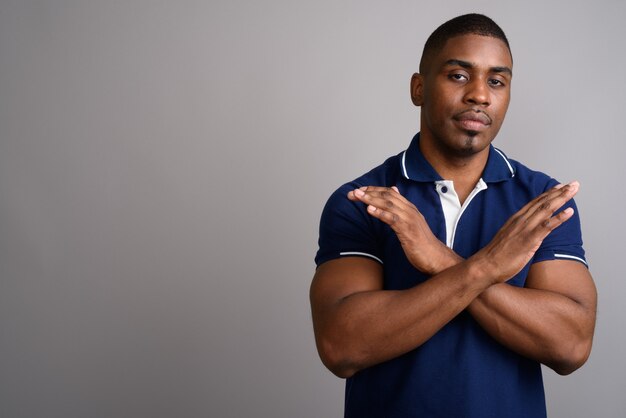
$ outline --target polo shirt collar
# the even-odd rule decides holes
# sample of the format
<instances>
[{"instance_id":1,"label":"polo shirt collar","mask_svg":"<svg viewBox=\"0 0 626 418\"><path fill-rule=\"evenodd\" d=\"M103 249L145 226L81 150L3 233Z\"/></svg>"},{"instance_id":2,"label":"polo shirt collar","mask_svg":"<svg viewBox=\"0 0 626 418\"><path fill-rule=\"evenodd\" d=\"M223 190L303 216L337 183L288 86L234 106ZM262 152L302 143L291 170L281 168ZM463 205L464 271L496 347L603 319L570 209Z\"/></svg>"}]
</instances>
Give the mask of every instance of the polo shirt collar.
<instances>
[{"instance_id":1,"label":"polo shirt collar","mask_svg":"<svg viewBox=\"0 0 626 418\"><path fill-rule=\"evenodd\" d=\"M419 132L412 140L407 150L401 154L401 169L404 176L408 179L420 182L431 182L444 180L424 157L419 147ZM507 180L515 176L515 172L510 162L503 152L490 145L488 160L482 175L482 179L487 183L498 182Z\"/></svg>"}]
</instances>

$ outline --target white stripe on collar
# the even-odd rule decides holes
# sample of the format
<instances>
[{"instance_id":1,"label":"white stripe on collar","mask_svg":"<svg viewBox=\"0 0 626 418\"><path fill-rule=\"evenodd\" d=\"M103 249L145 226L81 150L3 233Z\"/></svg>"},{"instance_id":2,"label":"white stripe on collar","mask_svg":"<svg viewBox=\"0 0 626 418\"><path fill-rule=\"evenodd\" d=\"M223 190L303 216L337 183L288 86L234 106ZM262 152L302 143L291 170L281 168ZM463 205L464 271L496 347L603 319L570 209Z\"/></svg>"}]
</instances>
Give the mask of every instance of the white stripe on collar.
<instances>
[{"instance_id":1,"label":"white stripe on collar","mask_svg":"<svg viewBox=\"0 0 626 418\"><path fill-rule=\"evenodd\" d=\"M511 177L515 177L515 173L513 169L506 156L498 149L494 147L493 148L503 159L507 165L511 173Z\"/></svg>"},{"instance_id":2,"label":"white stripe on collar","mask_svg":"<svg viewBox=\"0 0 626 418\"><path fill-rule=\"evenodd\" d=\"M407 153L406 149L403 153L402 158L402 167L404 175L408 180L409 178L406 167L406 151Z\"/></svg>"}]
</instances>

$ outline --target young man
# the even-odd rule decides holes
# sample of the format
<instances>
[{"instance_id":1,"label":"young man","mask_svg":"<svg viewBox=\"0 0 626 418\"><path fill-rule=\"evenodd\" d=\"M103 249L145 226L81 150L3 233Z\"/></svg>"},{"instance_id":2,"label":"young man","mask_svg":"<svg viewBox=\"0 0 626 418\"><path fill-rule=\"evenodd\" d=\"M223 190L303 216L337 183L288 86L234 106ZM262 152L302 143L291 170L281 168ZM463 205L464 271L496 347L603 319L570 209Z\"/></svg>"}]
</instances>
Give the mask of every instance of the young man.
<instances>
[{"instance_id":1,"label":"young man","mask_svg":"<svg viewBox=\"0 0 626 418\"><path fill-rule=\"evenodd\" d=\"M564 185L509 158L491 145L503 121L509 102L513 63L508 41L499 26L485 16L473 14L454 18L438 28L427 40L418 72L411 80L412 103L421 107L420 130L405 151L337 190L330 198L322 214L316 272L310 289L316 345L324 364L338 376L346 378L345 417L546 417L540 362L564 375L580 367L589 356L595 322L596 291L584 257L578 214L572 198L579 188L576 182Z\"/></svg>"}]
</instances>

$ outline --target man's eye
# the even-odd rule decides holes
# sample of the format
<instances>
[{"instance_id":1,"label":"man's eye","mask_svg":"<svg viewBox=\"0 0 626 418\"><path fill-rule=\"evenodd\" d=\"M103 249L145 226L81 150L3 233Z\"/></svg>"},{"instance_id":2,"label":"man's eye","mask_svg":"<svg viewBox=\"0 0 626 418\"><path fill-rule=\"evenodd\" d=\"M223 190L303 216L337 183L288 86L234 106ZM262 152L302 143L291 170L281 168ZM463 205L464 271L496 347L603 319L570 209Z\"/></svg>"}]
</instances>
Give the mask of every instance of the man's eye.
<instances>
[{"instance_id":1,"label":"man's eye","mask_svg":"<svg viewBox=\"0 0 626 418\"><path fill-rule=\"evenodd\" d=\"M490 85L495 86L503 86L504 84L501 80L495 79L490 79L489 82Z\"/></svg>"},{"instance_id":2,"label":"man's eye","mask_svg":"<svg viewBox=\"0 0 626 418\"><path fill-rule=\"evenodd\" d=\"M460 81L467 80L467 78L466 76L462 74L456 73L457 74L452 74L448 77L451 79L456 81Z\"/></svg>"}]
</instances>

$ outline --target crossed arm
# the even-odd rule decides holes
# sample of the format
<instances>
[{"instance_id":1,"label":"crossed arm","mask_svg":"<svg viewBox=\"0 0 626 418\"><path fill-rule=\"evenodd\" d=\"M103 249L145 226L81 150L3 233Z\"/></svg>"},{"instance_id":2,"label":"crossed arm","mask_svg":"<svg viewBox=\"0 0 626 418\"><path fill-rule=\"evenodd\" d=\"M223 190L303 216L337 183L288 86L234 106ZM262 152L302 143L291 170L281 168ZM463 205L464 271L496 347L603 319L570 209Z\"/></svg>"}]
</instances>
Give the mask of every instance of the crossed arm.
<instances>
[{"instance_id":1,"label":"crossed arm","mask_svg":"<svg viewBox=\"0 0 626 418\"><path fill-rule=\"evenodd\" d=\"M432 275L430 279L412 288L401 291L383 290L383 274L381 265L370 259L348 257L329 261L318 267L311 286L311 301L315 334L319 353L325 365L339 377L348 377L362 369L396 357L421 345L464 309L468 310L482 327L495 339L512 350L543 363L561 374L571 373L585 363L590 352L595 323L596 293L592 278L585 266L575 261L555 260L536 263L531 266L525 288L519 288L505 283L528 263L547 235L574 214L570 208L555 215L556 210L575 195L579 186L575 183L549 190L532 201L510 218L487 246L465 261L433 235L420 212L393 188L368 187L351 191L347 198L367 204L369 214L388 224L395 232L410 262L419 270Z\"/></svg>"}]
</instances>

